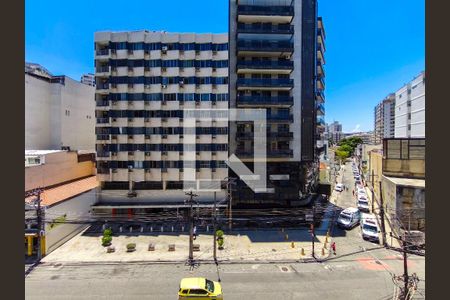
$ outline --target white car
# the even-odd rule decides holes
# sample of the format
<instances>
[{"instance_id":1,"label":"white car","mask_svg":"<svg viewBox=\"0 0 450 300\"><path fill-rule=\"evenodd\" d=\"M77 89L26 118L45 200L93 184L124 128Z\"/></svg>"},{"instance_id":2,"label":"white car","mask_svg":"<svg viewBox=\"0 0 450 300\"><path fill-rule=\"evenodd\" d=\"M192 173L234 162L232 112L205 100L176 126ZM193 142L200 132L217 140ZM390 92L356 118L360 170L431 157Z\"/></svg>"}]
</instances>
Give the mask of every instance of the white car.
<instances>
[{"instance_id":1,"label":"white car","mask_svg":"<svg viewBox=\"0 0 450 300\"><path fill-rule=\"evenodd\" d=\"M378 226L376 220L376 216L373 214L364 214L366 213L362 214L362 215L360 224L362 236L364 240L368 240L373 241L379 243L379 231Z\"/></svg>"},{"instance_id":2,"label":"white car","mask_svg":"<svg viewBox=\"0 0 450 300\"><path fill-rule=\"evenodd\" d=\"M344 185L341 183L340 183L336 184L336 185L334 189L336 190L334 191L342 192L344 188Z\"/></svg>"},{"instance_id":3,"label":"white car","mask_svg":"<svg viewBox=\"0 0 450 300\"><path fill-rule=\"evenodd\" d=\"M370 212L369 204L368 200L364 197L358 197L357 206L360 211L366 212Z\"/></svg>"},{"instance_id":4,"label":"white car","mask_svg":"<svg viewBox=\"0 0 450 300\"><path fill-rule=\"evenodd\" d=\"M350 229L358 225L360 221L361 215L360 211L356 208L352 207L349 207L342 211L339 216L337 220L337 225L345 229Z\"/></svg>"}]
</instances>

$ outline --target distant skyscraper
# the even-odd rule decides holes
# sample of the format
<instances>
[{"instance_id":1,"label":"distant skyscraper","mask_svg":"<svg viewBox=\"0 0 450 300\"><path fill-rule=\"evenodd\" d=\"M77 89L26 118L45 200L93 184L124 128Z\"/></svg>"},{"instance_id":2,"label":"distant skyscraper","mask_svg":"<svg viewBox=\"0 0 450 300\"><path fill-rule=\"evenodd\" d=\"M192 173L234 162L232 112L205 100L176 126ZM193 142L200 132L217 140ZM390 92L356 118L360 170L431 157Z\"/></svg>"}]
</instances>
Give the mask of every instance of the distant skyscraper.
<instances>
[{"instance_id":1,"label":"distant skyscraper","mask_svg":"<svg viewBox=\"0 0 450 300\"><path fill-rule=\"evenodd\" d=\"M334 121L334 122L328 125L328 133L329 139L331 139L333 143L337 143L343 138L342 125L338 121Z\"/></svg>"},{"instance_id":2,"label":"distant skyscraper","mask_svg":"<svg viewBox=\"0 0 450 300\"><path fill-rule=\"evenodd\" d=\"M81 83L93 86L95 86L95 75L90 73L86 74L83 74L81 78Z\"/></svg>"},{"instance_id":3,"label":"distant skyscraper","mask_svg":"<svg viewBox=\"0 0 450 300\"><path fill-rule=\"evenodd\" d=\"M379 144L383 142L383 138L393 138L395 130L395 93L390 94L377 105L374 110L374 144Z\"/></svg>"}]
</instances>

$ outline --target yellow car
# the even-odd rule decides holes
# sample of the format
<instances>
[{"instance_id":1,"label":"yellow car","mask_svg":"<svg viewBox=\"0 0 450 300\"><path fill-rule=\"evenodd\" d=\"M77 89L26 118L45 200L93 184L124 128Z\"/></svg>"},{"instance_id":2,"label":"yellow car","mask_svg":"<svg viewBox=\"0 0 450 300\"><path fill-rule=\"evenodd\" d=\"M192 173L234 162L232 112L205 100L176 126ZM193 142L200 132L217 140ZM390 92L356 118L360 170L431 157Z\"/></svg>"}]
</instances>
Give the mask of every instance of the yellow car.
<instances>
[{"instance_id":1,"label":"yellow car","mask_svg":"<svg viewBox=\"0 0 450 300\"><path fill-rule=\"evenodd\" d=\"M182 300L192 299L201 300L205 299L212 300L223 300L222 288L219 282L215 282L205 278L197 277L195 278L183 278L180 283L180 288L178 293L179 297L178 299Z\"/></svg>"}]
</instances>

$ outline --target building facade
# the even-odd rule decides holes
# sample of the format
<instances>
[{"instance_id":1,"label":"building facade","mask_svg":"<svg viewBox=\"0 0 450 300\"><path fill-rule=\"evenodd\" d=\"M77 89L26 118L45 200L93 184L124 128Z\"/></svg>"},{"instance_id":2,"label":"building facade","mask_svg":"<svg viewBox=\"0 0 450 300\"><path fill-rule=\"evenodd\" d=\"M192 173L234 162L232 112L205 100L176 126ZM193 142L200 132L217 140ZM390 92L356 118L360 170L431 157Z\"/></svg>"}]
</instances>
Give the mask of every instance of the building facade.
<instances>
[{"instance_id":1,"label":"building facade","mask_svg":"<svg viewBox=\"0 0 450 300\"><path fill-rule=\"evenodd\" d=\"M95 126L95 119L94 115L95 107L94 95L95 91L94 87L79 82L65 76L54 76L41 66L34 64L26 64L25 71L25 149L30 150L58 150L62 149L81 150L95 150L95 136L93 129Z\"/></svg>"},{"instance_id":2,"label":"building facade","mask_svg":"<svg viewBox=\"0 0 450 300\"><path fill-rule=\"evenodd\" d=\"M98 178L101 183L100 203L147 202L182 201L186 198L183 189L186 168L193 169L197 180L222 180L229 175L225 161L228 157L228 121L214 119L197 121L186 134L184 122L184 110L193 110L228 109L228 34L184 34L148 31L133 31L131 32L95 32L96 102L96 141ZM184 143L189 143L189 150L185 153ZM200 198L207 196L203 193Z\"/></svg>"},{"instance_id":3,"label":"building facade","mask_svg":"<svg viewBox=\"0 0 450 300\"><path fill-rule=\"evenodd\" d=\"M425 137L425 72L422 72L410 82L404 86L395 93L395 131L394 138L421 138Z\"/></svg>"},{"instance_id":4,"label":"building facade","mask_svg":"<svg viewBox=\"0 0 450 300\"><path fill-rule=\"evenodd\" d=\"M81 83L86 84L91 86L95 86L95 75L91 73L87 73L89 74L83 74L80 81Z\"/></svg>"},{"instance_id":5,"label":"building facade","mask_svg":"<svg viewBox=\"0 0 450 300\"><path fill-rule=\"evenodd\" d=\"M395 93L390 94L378 104L376 106L374 110L374 144L381 144L384 138L393 138L395 134Z\"/></svg>"},{"instance_id":6,"label":"building facade","mask_svg":"<svg viewBox=\"0 0 450 300\"><path fill-rule=\"evenodd\" d=\"M266 109L267 117L267 182L268 190L264 193L255 193L242 182L238 182L238 187L233 196L233 203L240 205L290 205L310 194L317 185L319 173L318 146L318 134L325 124L323 119L324 109L324 43L325 35L322 20L317 17L317 1L301 1L281 0L277 1L257 0L231 0L229 8L230 68L230 108L245 108ZM250 121L244 122L230 122L230 153L234 153L252 170L253 164L253 128ZM231 176L237 176L231 172Z\"/></svg>"},{"instance_id":7,"label":"building facade","mask_svg":"<svg viewBox=\"0 0 450 300\"><path fill-rule=\"evenodd\" d=\"M328 125L328 138L335 144L337 144L340 140L344 138L344 135L342 131L342 123L341 125L338 121L334 121L334 122Z\"/></svg>"}]
</instances>

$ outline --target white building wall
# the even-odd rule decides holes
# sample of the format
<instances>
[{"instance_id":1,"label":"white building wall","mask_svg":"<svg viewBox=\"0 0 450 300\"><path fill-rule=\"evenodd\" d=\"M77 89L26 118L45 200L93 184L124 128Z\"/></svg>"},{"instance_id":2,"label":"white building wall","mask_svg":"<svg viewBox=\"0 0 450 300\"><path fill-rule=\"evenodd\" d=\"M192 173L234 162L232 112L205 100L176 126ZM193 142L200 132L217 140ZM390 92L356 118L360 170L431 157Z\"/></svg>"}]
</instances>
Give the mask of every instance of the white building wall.
<instances>
[{"instance_id":1,"label":"white building wall","mask_svg":"<svg viewBox=\"0 0 450 300\"><path fill-rule=\"evenodd\" d=\"M57 83L51 83L44 79L37 78L25 73L25 149L30 150L53 150L61 149L62 146L67 146L74 150L91 150L95 149L95 102L94 97L95 87L80 83L65 76L65 84Z\"/></svg>"}]
</instances>

